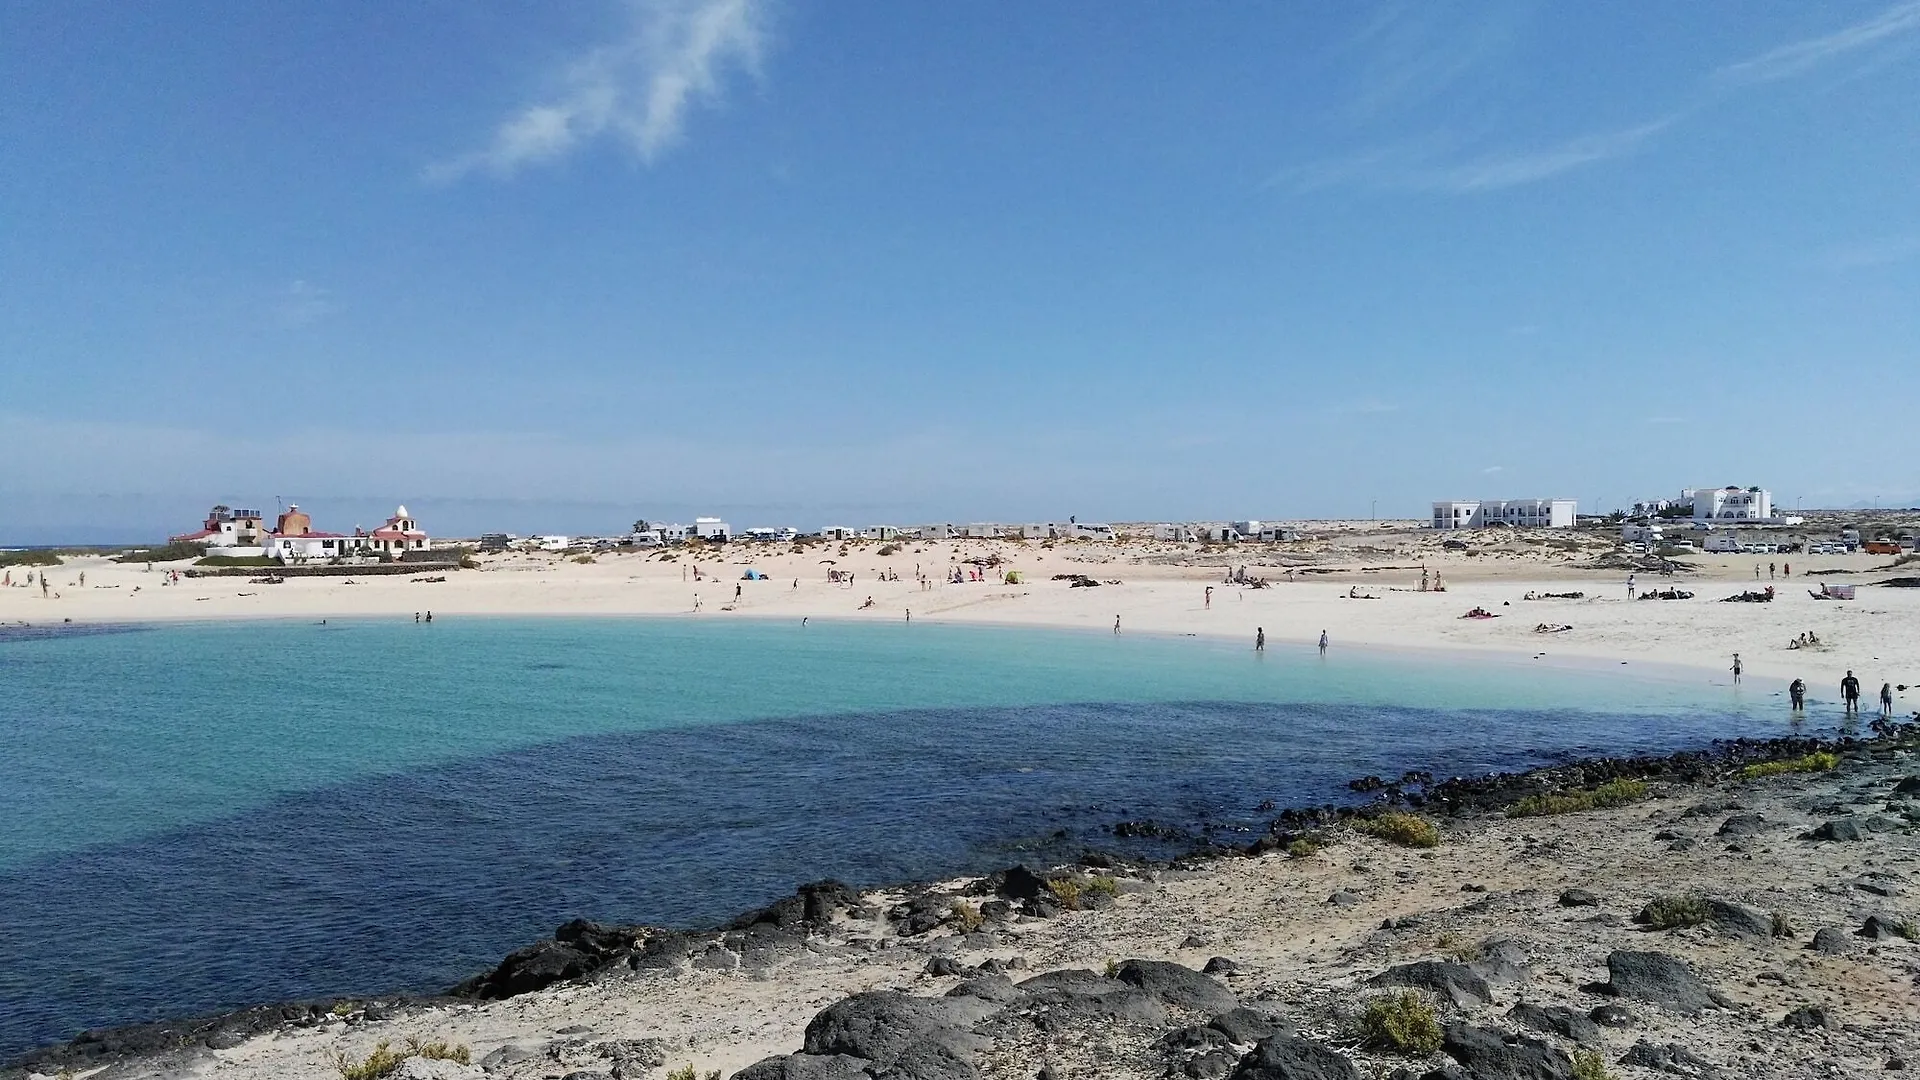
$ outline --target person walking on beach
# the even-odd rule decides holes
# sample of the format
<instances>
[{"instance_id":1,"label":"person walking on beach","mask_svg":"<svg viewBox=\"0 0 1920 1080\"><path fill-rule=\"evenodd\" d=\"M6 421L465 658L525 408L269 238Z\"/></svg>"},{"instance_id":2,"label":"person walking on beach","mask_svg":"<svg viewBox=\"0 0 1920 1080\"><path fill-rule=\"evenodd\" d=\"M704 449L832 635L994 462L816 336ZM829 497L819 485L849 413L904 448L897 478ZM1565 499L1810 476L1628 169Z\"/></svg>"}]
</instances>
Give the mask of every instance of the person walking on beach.
<instances>
[{"instance_id":1,"label":"person walking on beach","mask_svg":"<svg viewBox=\"0 0 1920 1080\"><path fill-rule=\"evenodd\" d=\"M1265 640L1264 627L1259 627L1256 633L1255 652L1264 652Z\"/></svg>"},{"instance_id":2,"label":"person walking on beach","mask_svg":"<svg viewBox=\"0 0 1920 1080\"><path fill-rule=\"evenodd\" d=\"M911 612L910 608L906 609L905 616L905 621L910 625L911 619Z\"/></svg>"},{"instance_id":3,"label":"person walking on beach","mask_svg":"<svg viewBox=\"0 0 1920 1080\"><path fill-rule=\"evenodd\" d=\"M1790 563L1783 563L1783 570L1782 577L1791 577L1791 570Z\"/></svg>"},{"instance_id":4,"label":"person walking on beach","mask_svg":"<svg viewBox=\"0 0 1920 1080\"><path fill-rule=\"evenodd\" d=\"M1860 690L1860 682L1850 669L1841 682L1841 687L1846 713L1857 713Z\"/></svg>"},{"instance_id":5,"label":"person walking on beach","mask_svg":"<svg viewBox=\"0 0 1920 1080\"><path fill-rule=\"evenodd\" d=\"M1804 680L1796 677L1790 684L1788 689L1792 712L1799 713L1804 711L1806 687Z\"/></svg>"},{"instance_id":6,"label":"person walking on beach","mask_svg":"<svg viewBox=\"0 0 1920 1080\"><path fill-rule=\"evenodd\" d=\"M1768 576L1769 580L1773 580L1775 576L1775 564L1771 562L1768 565Z\"/></svg>"},{"instance_id":7,"label":"person walking on beach","mask_svg":"<svg viewBox=\"0 0 1920 1080\"><path fill-rule=\"evenodd\" d=\"M1213 586L1206 586L1204 596L1204 608L1210 610L1211 597L1213 590Z\"/></svg>"},{"instance_id":8,"label":"person walking on beach","mask_svg":"<svg viewBox=\"0 0 1920 1080\"><path fill-rule=\"evenodd\" d=\"M82 570L78 576L78 583L80 587L84 588L86 584L86 573Z\"/></svg>"},{"instance_id":9,"label":"person walking on beach","mask_svg":"<svg viewBox=\"0 0 1920 1080\"><path fill-rule=\"evenodd\" d=\"M1738 653L1734 653L1731 669L1732 673L1733 681L1736 685L1740 684L1743 666Z\"/></svg>"},{"instance_id":10,"label":"person walking on beach","mask_svg":"<svg viewBox=\"0 0 1920 1080\"><path fill-rule=\"evenodd\" d=\"M1323 658L1326 653L1329 645L1329 637L1327 631L1323 629L1318 642L1319 653Z\"/></svg>"},{"instance_id":11,"label":"person walking on beach","mask_svg":"<svg viewBox=\"0 0 1920 1080\"><path fill-rule=\"evenodd\" d=\"M743 586L737 582L736 587L736 604L742 599L742 592Z\"/></svg>"},{"instance_id":12,"label":"person walking on beach","mask_svg":"<svg viewBox=\"0 0 1920 1080\"><path fill-rule=\"evenodd\" d=\"M1891 718L1893 714L1893 698L1892 685L1884 682L1879 694L1880 708L1880 717L1885 718Z\"/></svg>"},{"instance_id":13,"label":"person walking on beach","mask_svg":"<svg viewBox=\"0 0 1920 1080\"><path fill-rule=\"evenodd\" d=\"M1121 631L1121 620L1119 615L1116 615L1113 626L1113 634L1118 635Z\"/></svg>"},{"instance_id":14,"label":"person walking on beach","mask_svg":"<svg viewBox=\"0 0 1920 1080\"><path fill-rule=\"evenodd\" d=\"M1760 578L1760 567L1757 562L1755 565L1755 579L1757 582Z\"/></svg>"},{"instance_id":15,"label":"person walking on beach","mask_svg":"<svg viewBox=\"0 0 1920 1080\"><path fill-rule=\"evenodd\" d=\"M1635 576L1630 573L1626 583L1627 598L1633 601L1635 593Z\"/></svg>"}]
</instances>

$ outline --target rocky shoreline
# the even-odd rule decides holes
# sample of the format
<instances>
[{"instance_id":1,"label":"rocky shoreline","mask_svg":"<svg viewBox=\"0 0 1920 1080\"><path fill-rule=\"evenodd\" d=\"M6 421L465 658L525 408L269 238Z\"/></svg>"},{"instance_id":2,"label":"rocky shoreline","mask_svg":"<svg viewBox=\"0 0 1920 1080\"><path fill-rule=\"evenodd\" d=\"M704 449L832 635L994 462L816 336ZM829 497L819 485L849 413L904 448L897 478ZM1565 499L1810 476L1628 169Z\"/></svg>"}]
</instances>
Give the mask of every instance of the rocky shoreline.
<instances>
[{"instance_id":1,"label":"rocky shoreline","mask_svg":"<svg viewBox=\"0 0 1920 1080\"><path fill-rule=\"evenodd\" d=\"M1041 969L1039 956L997 954L1007 944L1075 926L1097 937L1105 920L1158 923L1153 905L1175 888L1230 887L1256 865L1376 881L1383 853L1408 864L1392 880L1404 887L1428 874L1435 853L1361 838L1383 815L1416 810L1448 831L1442 853L1527 827L1563 833L1653 811L1653 844L1670 857L1755 859L1767 845L1876 849L1876 862L1914 863L1920 780L1910 778L1920 725L1876 723L1869 738L1795 738L1720 742L1709 749L1646 758L1592 759L1526 772L1446 781L1413 772L1396 780L1357 778L1351 786L1372 800L1364 805L1277 810L1266 831L1243 844L1203 838L1186 858L1159 863L1089 851L1076 865L1037 871L1019 866L978 879L857 892L830 881L802 886L794 895L704 932L574 921L440 997L331 998L88 1033L17 1060L0 1075L203 1076L257 1045L407 1026L677 977L774 982L805 964L915 957L917 980L954 982L934 997L904 989L861 990L816 1013L795 1051L768 1057L733 1073L742 1078L1182 1075L1196 1078L1573 1076L1574 1055L1608 1045L1609 1017L1635 1017L1624 1031L1659 1026L1610 1001L1587 1008L1529 993L1495 1018L1499 986L1539 988L1551 948L1514 930L1549 915L1581 912L1586 936L1620 938L1646 934L1602 889L1499 889L1466 881L1459 894L1470 899L1437 916L1431 906L1385 905L1393 913L1368 925L1353 917L1380 904L1379 887L1347 883L1296 913L1313 946L1316 926L1347 940L1344 958L1390 960L1398 947L1450 921L1435 955L1379 967L1336 992L1249 995L1259 964L1245 954L1182 962L1112 953L1103 968ZM1754 904L1754 889L1714 886L1677 870L1663 888L1693 904L1675 930L1822 956L1886 950L1905 971L1905 998L1888 1003L1920 1030L1920 948L1912 948L1913 916L1891 908L1909 874L1896 866L1859 867L1846 860L1828 895L1876 898L1879 908L1850 926L1822 925L1803 948L1802 929L1813 924L1784 897ZM517 1039L466 1065L412 1061L411 1069L448 1075L644 1077L669 1063L667 1040L591 1037L588 1030L531 1047ZM1700 964L1629 940L1584 961L1607 977L1569 988L1675 1017L1740 1012L1698 972ZM1441 1010L1437 1043L1422 1062L1356 1042L1349 1012L1381 987L1408 987ZM1717 1075L1709 1047L1638 1041L1610 1058L1617 1075ZM1508 817L1526 801L1594 791L1611 784L1655 784L1648 798L1593 812L1541 818ZM1218 929L1272 905L1261 900L1230 904L1160 950L1169 954L1212 952L1231 938ZM1487 873L1529 861L1566 871L1565 837L1527 835ZM1580 858L1605 863L1643 839L1603 830ZM1825 1005L1806 1005L1792 1028L1817 1034L1847 1030ZM1768 764L1831 755L1833 766L1761 780ZM1917 1051L1896 1037L1880 1038L1884 1067ZM1508 932L1472 936L1464 927L1516 923ZM1126 1032L1112 1061L1094 1051ZM1349 848L1378 849L1341 869ZM1820 818L1791 829L1793 813Z\"/></svg>"}]
</instances>

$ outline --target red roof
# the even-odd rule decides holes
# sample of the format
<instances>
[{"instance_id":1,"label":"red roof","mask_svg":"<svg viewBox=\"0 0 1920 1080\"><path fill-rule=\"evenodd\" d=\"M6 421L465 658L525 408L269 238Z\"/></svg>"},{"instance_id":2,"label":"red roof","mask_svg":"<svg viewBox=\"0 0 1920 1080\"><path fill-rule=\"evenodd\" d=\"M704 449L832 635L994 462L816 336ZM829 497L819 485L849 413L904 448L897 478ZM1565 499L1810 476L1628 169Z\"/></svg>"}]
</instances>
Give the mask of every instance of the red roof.
<instances>
[{"instance_id":1,"label":"red roof","mask_svg":"<svg viewBox=\"0 0 1920 1080\"><path fill-rule=\"evenodd\" d=\"M206 538L216 534L215 530L210 530L204 529L197 532L170 537L168 542L190 542Z\"/></svg>"}]
</instances>

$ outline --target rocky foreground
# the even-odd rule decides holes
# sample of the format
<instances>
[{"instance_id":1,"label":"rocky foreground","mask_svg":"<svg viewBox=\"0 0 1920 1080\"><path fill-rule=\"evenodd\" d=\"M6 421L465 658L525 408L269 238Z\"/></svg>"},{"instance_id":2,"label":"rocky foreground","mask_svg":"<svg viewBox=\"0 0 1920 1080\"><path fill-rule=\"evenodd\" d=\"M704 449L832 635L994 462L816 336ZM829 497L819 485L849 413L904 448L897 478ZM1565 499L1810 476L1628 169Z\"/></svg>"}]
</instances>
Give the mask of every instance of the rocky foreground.
<instances>
[{"instance_id":1,"label":"rocky foreground","mask_svg":"<svg viewBox=\"0 0 1920 1080\"><path fill-rule=\"evenodd\" d=\"M964 1080L1185 1077L1260 1080L1346 1078L1863 1077L1920 1066L1920 761L1912 727L1840 746L1836 768L1752 778L1736 756L1551 771L1508 784L1363 784L1439 823L1439 846L1424 848L1366 834L1368 819L1322 813L1285 815L1262 841L1234 856L1147 867L1092 855L1079 867L861 894L825 882L713 933L685 933L575 922L439 1001L360 1000L273 1007L214 1020L105 1033L39 1054L9 1076L338 1078L377 1049L440 1044L458 1060L407 1057L390 1076L597 1079L696 1075L755 1080ZM1607 808L1532 817L1507 816L1518 790L1587 791L1626 772L1651 777L1643 798ZM1434 1019L1398 1049L1366 1015L1411 994L1412 1011Z\"/></svg>"}]
</instances>

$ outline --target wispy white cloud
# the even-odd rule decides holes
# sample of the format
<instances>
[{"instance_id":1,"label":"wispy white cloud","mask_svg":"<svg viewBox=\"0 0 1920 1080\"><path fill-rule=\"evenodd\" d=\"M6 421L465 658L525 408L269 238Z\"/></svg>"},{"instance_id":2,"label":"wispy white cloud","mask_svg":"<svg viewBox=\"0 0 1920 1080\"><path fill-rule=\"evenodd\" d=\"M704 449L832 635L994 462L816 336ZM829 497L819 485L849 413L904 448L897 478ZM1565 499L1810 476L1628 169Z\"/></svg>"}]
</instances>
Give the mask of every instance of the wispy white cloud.
<instances>
[{"instance_id":1,"label":"wispy white cloud","mask_svg":"<svg viewBox=\"0 0 1920 1080\"><path fill-rule=\"evenodd\" d=\"M1710 72L1689 99L1666 115L1629 126L1593 131L1539 146L1492 150L1431 135L1377 146L1352 154L1280 169L1265 184L1306 192L1335 186L1467 195L1519 187L1639 153L1664 132L1746 87L1806 75L1837 60L1870 51L1879 65L1920 32L1920 0L1906 0L1871 18L1825 35L1789 43ZM1454 56L1449 63L1436 59L1414 64L1410 78L1438 93L1481 57ZM1372 26L1362 39L1386 33Z\"/></svg>"},{"instance_id":2,"label":"wispy white cloud","mask_svg":"<svg viewBox=\"0 0 1920 1080\"><path fill-rule=\"evenodd\" d=\"M1547 147L1498 151L1462 159L1424 147L1406 145L1376 149L1351 158L1323 161L1281 170L1268 183L1308 191L1339 185L1356 185L1376 188L1466 194L1499 190L1538 182L1561 174L1638 153L1648 141L1680 120L1678 114L1627 127L1584 134Z\"/></svg>"},{"instance_id":3,"label":"wispy white cloud","mask_svg":"<svg viewBox=\"0 0 1920 1080\"><path fill-rule=\"evenodd\" d=\"M1809 72L1833 60L1920 30L1920 0L1896 5L1871 18L1829 34L1786 44L1745 60L1723 66L1713 73L1713 81L1723 85L1759 83L1782 80Z\"/></svg>"},{"instance_id":4,"label":"wispy white cloud","mask_svg":"<svg viewBox=\"0 0 1920 1080\"><path fill-rule=\"evenodd\" d=\"M1496 190L1537 182L1567 172L1636 153L1651 138L1672 125L1679 117L1671 116L1626 128L1585 134L1548 147L1497 154L1439 169L1430 175L1428 186L1441 190L1463 193Z\"/></svg>"},{"instance_id":5,"label":"wispy white cloud","mask_svg":"<svg viewBox=\"0 0 1920 1080\"><path fill-rule=\"evenodd\" d=\"M1480 470L1482 474L1490 475L1499 473L1505 471L1505 466L1499 465L1493 465Z\"/></svg>"},{"instance_id":6,"label":"wispy white cloud","mask_svg":"<svg viewBox=\"0 0 1920 1080\"><path fill-rule=\"evenodd\" d=\"M297 329L309 326L330 314L337 308L328 289L297 279L288 284L277 296L271 307L274 320L287 329Z\"/></svg>"},{"instance_id":7,"label":"wispy white cloud","mask_svg":"<svg viewBox=\"0 0 1920 1080\"><path fill-rule=\"evenodd\" d=\"M603 136L623 140L642 161L650 163L682 137L688 112L696 105L716 103L722 99L726 75L735 68L757 77L767 41L763 0L626 0L630 24L622 38L594 49L568 66L561 80L563 89L551 100L523 107L499 123L487 148L430 166L424 175L431 182L450 182L480 170L504 177L530 165L552 162Z\"/></svg>"}]
</instances>

